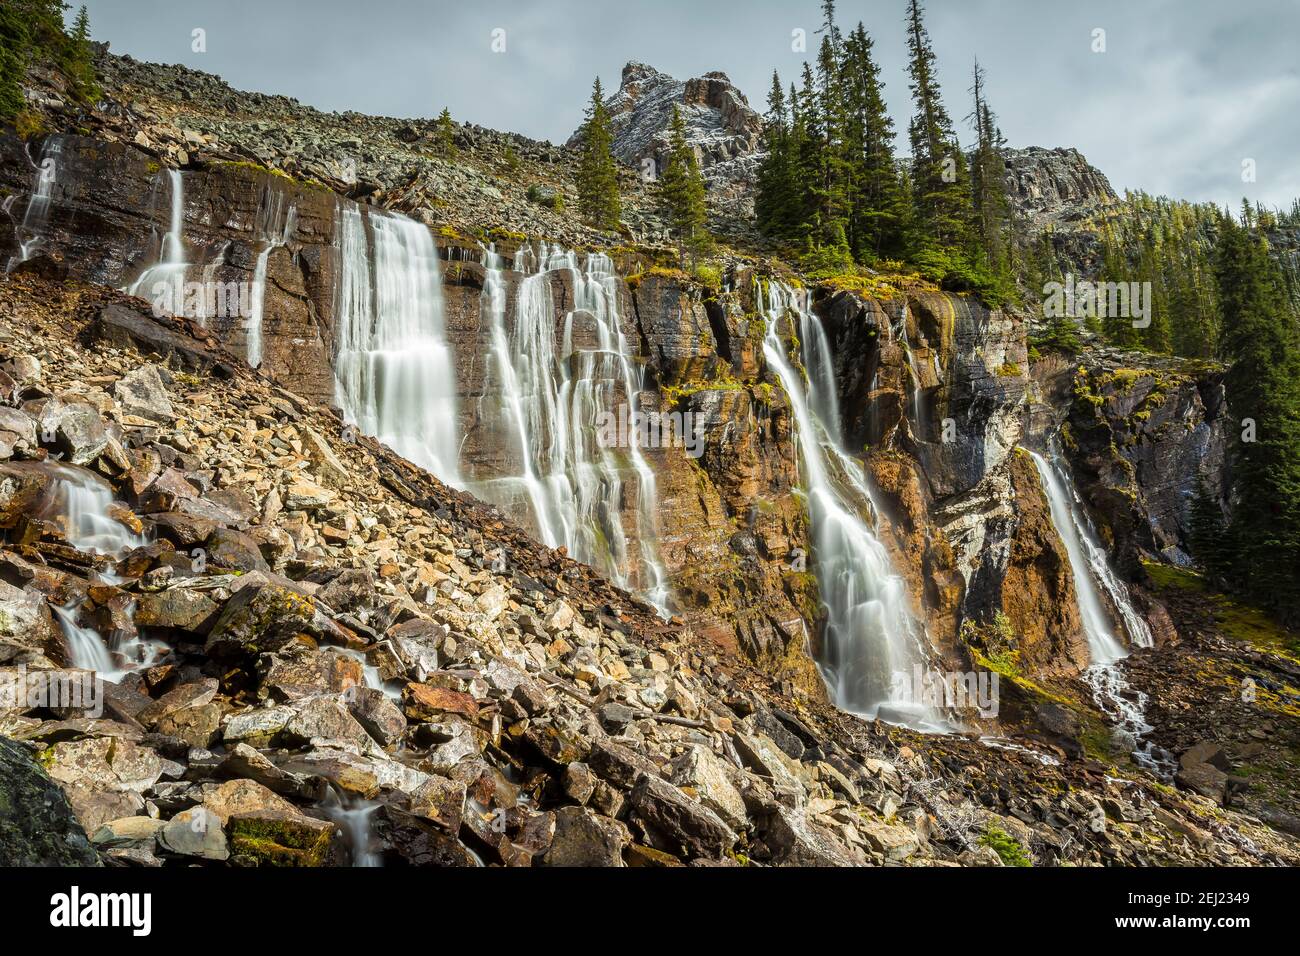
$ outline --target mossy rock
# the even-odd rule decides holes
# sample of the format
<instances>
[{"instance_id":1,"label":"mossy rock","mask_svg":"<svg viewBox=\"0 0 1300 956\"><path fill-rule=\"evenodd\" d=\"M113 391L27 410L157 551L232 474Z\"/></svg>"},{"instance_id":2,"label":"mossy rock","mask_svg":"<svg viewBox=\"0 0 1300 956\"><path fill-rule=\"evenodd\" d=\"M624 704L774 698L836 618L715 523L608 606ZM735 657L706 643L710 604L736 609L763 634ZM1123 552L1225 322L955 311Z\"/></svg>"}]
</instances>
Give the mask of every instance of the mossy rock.
<instances>
[{"instance_id":1,"label":"mossy rock","mask_svg":"<svg viewBox=\"0 0 1300 956\"><path fill-rule=\"evenodd\" d=\"M319 867L328 865L334 828L331 823L284 811L269 810L230 816L226 829L233 859L239 864L249 866L304 867Z\"/></svg>"}]
</instances>

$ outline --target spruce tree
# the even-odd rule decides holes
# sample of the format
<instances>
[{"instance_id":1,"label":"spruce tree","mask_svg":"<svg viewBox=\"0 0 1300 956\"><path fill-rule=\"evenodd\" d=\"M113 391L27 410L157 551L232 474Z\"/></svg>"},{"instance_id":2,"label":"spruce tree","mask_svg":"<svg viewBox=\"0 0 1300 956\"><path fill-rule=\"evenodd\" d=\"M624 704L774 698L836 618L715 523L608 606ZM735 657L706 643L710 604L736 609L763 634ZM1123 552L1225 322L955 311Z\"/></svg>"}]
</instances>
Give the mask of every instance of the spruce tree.
<instances>
[{"instance_id":1,"label":"spruce tree","mask_svg":"<svg viewBox=\"0 0 1300 956\"><path fill-rule=\"evenodd\" d=\"M883 257L901 257L904 251L905 197L894 155L894 124L887 111L879 69L873 58L873 42L860 22L844 42L842 72L843 101L846 120L845 137L850 198L849 237L855 256L861 261L871 261Z\"/></svg>"},{"instance_id":2,"label":"spruce tree","mask_svg":"<svg viewBox=\"0 0 1300 956\"><path fill-rule=\"evenodd\" d=\"M1291 621L1300 619L1300 343L1297 332L1297 317L1286 294L1278 267L1269 252L1266 240L1249 229L1255 214L1245 209L1241 225L1226 216L1220 226L1216 257L1216 276L1223 323L1222 356L1232 364L1225 381L1229 408L1242 425L1233 449L1234 507L1230 528L1238 589Z\"/></svg>"},{"instance_id":3,"label":"spruce tree","mask_svg":"<svg viewBox=\"0 0 1300 956\"><path fill-rule=\"evenodd\" d=\"M454 139L455 129L451 115L448 108L444 108L439 115L435 124L435 141L438 154L448 158L455 158L456 150Z\"/></svg>"},{"instance_id":4,"label":"spruce tree","mask_svg":"<svg viewBox=\"0 0 1300 956\"><path fill-rule=\"evenodd\" d=\"M579 209L584 219L591 225L611 231L619 229L621 210L616 164L611 151L612 135L599 77L594 81L591 99L584 121L578 176Z\"/></svg>"},{"instance_id":5,"label":"spruce tree","mask_svg":"<svg viewBox=\"0 0 1300 956\"><path fill-rule=\"evenodd\" d=\"M710 241L706 228L707 214L704 184L694 150L687 144L685 124L679 108L674 105L669 132L669 151L655 187L655 193L662 214L669 223L671 231L684 249L696 257L706 249Z\"/></svg>"},{"instance_id":6,"label":"spruce tree","mask_svg":"<svg viewBox=\"0 0 1300 956\"><path fill-rule=\"evenodd\" d=\"M971 184L972 216L976 258L998 282L1010 283L1010 261L1009 242L1011 207L1006 192L1006 167L1001 152L1005 143L985 94L985 71L976 60L974 65L972 91L974 106L968 118L975 127L977 138L971 162Z\"/></svg>"},{"instance_id":7,"label":"spruce tree","mask_svg":"<svg viewBox=\"0 0 1300 956\"><path fill-rule=\"evenodd\" d=\"M966 247L970 214L970 189L964 154L957 143L952 124L941 99L935 67L935 55L923 19L923 9L919 0L909 0L907 22L910 85L915 111L908 129L912 155L913 200L919 226L928 245L946 250Z\"/></svg>"},{"instance_id":8,"label":"spruce tree","mask_svg":"<svg viewBox=\"0 0 1300 956\"><path fill-rule=\"evenodd\" d=\"M86 6L81 6L75 19L73 31L69 37L66 70L76 95L84 102L89 102L98 98L99 90L96 78L90 41L89 20Z\"/></svg>"},{"instance_id":9,"label":"spruce tree","mask_svg":"<svg viewBox=\"0 0 1300 956\"><path fill-rule=\"evenodd\" d=\"M768 97L768 111L765 118L764 137L765 154L758 171L755 204L755 213L758 227L765 235L784 240L791 240L797 234L799 191L795 175L792 151L793 141L786 98L779 75L774 71L772 88Z\"/></svg>"}]
</instances>

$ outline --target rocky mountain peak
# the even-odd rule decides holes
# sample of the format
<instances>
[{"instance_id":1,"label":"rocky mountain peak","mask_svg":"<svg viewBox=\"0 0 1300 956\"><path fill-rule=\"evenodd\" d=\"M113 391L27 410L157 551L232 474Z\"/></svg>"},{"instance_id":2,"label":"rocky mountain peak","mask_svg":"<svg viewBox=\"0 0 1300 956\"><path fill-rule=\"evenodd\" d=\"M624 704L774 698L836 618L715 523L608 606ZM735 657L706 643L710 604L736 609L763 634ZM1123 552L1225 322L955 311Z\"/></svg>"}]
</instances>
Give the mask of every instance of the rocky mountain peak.
<instances>
[{"instance_id":1,"label":"rocky mountain peak","mask_svg":"<svg viewBox=\"0 0 1300 956\"><path fill-rule=\"evenodd\" d=\"M1075 148L1061 147L1049 148L1033 146L1025 148L1004 150L1003 156L1006 162L1008 191L1012 202L1035 229L1081 221L1119 201L1106 176L1096 168Z\"/></svg>"},{"instance_id":2,"label":"rocky mountain peak","mask_svg":"<svg viewBox=\"0 0 1300 956\"><path fill-rule=\"evenodd\" d=\"M620 88L606 100L613 134L612 150L617 159L638 167L645 158L652 158L659 169L667 154L673 105L679 107L685 123L687 142L695 151L710 190L740 195L755 174L764 120L724 72L715 71L681 81L645 63L630 61L622 71ZM570 147L579 144L580 130L569 139Z\"/></svg>"}]
</instances>

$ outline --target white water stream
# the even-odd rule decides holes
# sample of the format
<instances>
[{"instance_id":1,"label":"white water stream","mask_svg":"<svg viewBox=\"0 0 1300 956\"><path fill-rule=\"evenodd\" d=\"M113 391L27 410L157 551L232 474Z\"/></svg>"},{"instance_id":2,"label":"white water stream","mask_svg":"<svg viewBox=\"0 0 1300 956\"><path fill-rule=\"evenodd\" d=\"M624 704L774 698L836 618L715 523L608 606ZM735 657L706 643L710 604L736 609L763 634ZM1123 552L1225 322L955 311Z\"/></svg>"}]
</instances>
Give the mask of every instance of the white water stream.
<instances>
[{"instance_id":1,"label":"white water stream","mask_svg":"<svg viewBox=\"0 0 1300 956\"><path fill-rule=\"evenodd\" d=\"M946 715L908 691L913 673L928 668L928 648L923 626L912 617L904 580L894 572L887 552L861 514L876 513L859 466L842 448L829 345L819 322L810 314L801 295L773 281L766 302L758 303L767 320L764 354L788 396L794 417L814 549L814 568L827 618L819 667L836 704L844 710L926 730L950 730ZM781 320L792 316L798 318L808 385L790 362L778 331Z\"/></svg>"},{"instance_id":2,"label":"white water stream","mask_svg":"<svg viewBox=\"0 0 1300 956\"><path fill-rule=\"evenodd\" d=\"M580 268L576 253L542 243L538 249L523 245L514 257L514 269L524 274L517 291L512 323L506 320L507 299L502 260L492 249L486 251L481 313L489 332L490 350L484 414L511 436L522 473L488 478L481 483L481 493L507 508L524 498L540 538L551 547L565 547L572 558L596 567L622 587L636 587L664 614L670 601L667 576L658 552L656 478L636 440L621 448L605 448L597 438L600 414L616 414L619 402L627 403L629 420L635 418L645 379L621 328L617 280L612 261L605 255L589 253ZM622 511L624 475L629 468L639 484L635 514L640 574L633 573ZM551 275L560 269L570 273L574 302L565 317L558 350Z\"/></svg>"},{"instance_id":3,"label":"white water stream","mask_svg":"<svg viewBox=\"0 0 1300 956\"><path fill-rule=\"evenodd\" d=\"M185 301L185 283L187 267L183 237L184 225L184 184L181 172L175 169L167 169L170 203L169 226L161 242L159 261L142 272L140 276L123 291L146 298L154 305L155 310L175 315L183 314Z\"/></svg>"},{"instance_id":4,"label":"white water stream","mask_svg":"<svg viewBox=\"0 0 1300 956\"><path fill-rule=\"evenodd\" d=\"M459 487L455 372L453 356L445 337L440 273L434 240L427 227L404 216L372 210L366 213L354 203L346 202L341 210L341 277L336 326L336 398L348 421L448 484Z\"/></svg>"},{"instance_id":5,"label":"white water stream","mask_svg":"<svg viewBox=\"0 0 1300 956\"><path fill-rule=\"evenodd\" d=\"M1052 454L1050 459L1031 451L1049 506L1052 520L1069 558L1080 614L1089 648L1091 663L1082 676L1092 689L1096 703L1114 722L1114 733L1120 743L1129 749L1139 764L1161 774L1167 771L1170 763L1169 754L1142 739L1154 728L1145 719L1147 695L1130 690L1118 663L1130 655L1130 647L1152 647L1152 631L1134 608L1128 589L1115 573L1106 553L1091 526L1082 503L1058 454ZM1122 623L1122 629L1117 630L1103 596L1103 592Z\"/></svg>"},{"instance_id":6,"label":"white water stream","mask_svg":"<svg viewBox=\"0 0 1300 956\"><path fill-rule=\"evenodd\" d=\"M131 551L148 543L147 536L132 530L111 514L115 504L111 487L100 477L83 469L62 465L50 466L54 476L51 496L45 507L46 515L63 521L66 542L78 551L119 559ZM157 656L158 646L137 638L129 644L117 640L112 648L95 629L78 624L78 609L75 603L53 609L67 637L71 666L95 671L104 679L117 680L130 671L150 664ZM121 578L109 571L96 574L101 583L112 585L121 584ZM114 653L124 662L122 668L114 667ZM135 612L133 603L125 611L129 618Z\"/></svg>"},{"instance_id":7,"label":"white water stream","mask_svg":"<svg viewBox=\"0 0 1300 956\"><path fill-rule=\"evenodd\" d=\"M287 202L282 191L268 186L258 210L258 222L255 228L263 243L256 259L251 293L250 312L246 319L246 361L253 368L261 367L263 359L263 334L265 297L269 258L274 250L287 244L292 240L296 229L297 211L294 205Z\"/></svg>"},{"instance_id":8,"label":"white water stream","mask_svg":"<svg viewBox=\"0 0 1300 956\"><path fill-rule=\"evenodd\" d=\"M33 164L35 169L35 182L22 219L15 232L19 247L18 255L10 258L6 266L6 272L12 271L17 265L32 258L42 243L58 173L58 164L62 150L62 140L58 135L47 137L43 145L39 161Z\"/></svg>"}]
</instances>

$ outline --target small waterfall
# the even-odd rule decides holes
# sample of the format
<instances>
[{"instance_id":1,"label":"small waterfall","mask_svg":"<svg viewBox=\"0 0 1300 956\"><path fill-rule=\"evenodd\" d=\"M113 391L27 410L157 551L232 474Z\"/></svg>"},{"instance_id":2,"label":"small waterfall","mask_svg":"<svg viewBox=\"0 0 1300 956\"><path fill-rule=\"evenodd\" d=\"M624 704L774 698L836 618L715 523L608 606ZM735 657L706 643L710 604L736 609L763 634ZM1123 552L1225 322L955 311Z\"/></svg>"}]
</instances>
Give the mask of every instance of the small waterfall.
<instances>
[{"instance_id":1,"label":"small waterfall","mask_svg":"<svg viewBox=\"0 0 1300 956\"><path fill-rule=\"evenodd\" d=\"M908 692L913 674L928 667L928 650L923 628L911 615L904 580L893 571L887 551L858 513L874 510L865 479L857 474L861 467L839 446L839 422L830 349L823 330L791 289L773 281L765 308L759 287L760 308L767 318L764 355L786 392L793 411L814 548L814 567L827 617L820 670L837 705L847 711L928 730L949 730L946 717ZM798 315L809 388L789 360L777 329L781 319L793 313ZM819 416L836 415L834 422Z\"/></svg>"},{"instance_id":2,"label":"small waterfall","mask_svg":"<svg viewBox=\"0 0 1300 956\"><path fill-rule=\"evenodd\" d=\"M338 827L349 849L352 868L374 868L383 866L382 856L374 849L372 816L380 805L377 801L352 798L342 798L331 788L318 806L323 813Z\"/></svg>"},{"instance_id":3,"label":"small waterfall","mask_svg":"<svg viewBox=\"0 0 1300 956\"><path fill-rule=\"evenodd\" d=\"M336 398L348 421L448 484L461 486L457 461L456 379L453 356L444 336L442 292L437 254L432 236L426 226L400 215L371 210L367 216L355 203L344 203L341 214L341 280L337 313Z\"/></svg>"},{"instance_id":4,"label":"small waterfall","mask_svg":"<svg viewBox=\"0 0 1300 956\"><path fill-rule=\"evenodd\" d=\"M113 490L104 479L86 470L70 466L51 466L55 479L50 501L46 506L46 515L62 516L65 526L65 536L69 544L79 551L116 558L148 543L147 536L132 531L110 514L114 504Z\"/></svg>"},{"instance_id":5,"label":"small waterfall","mask_svg":"<svg viewBox=\"0 0 1300 956\"><path fill-rule=\"evenodd\" d=\"M112 515L114 500L111 487L101 478L83 469L60 465L51 467L54 477L51 493L42 511L47 518L63 521L66 542L78 551L119 559L131 551L148 543L147 535L133 531ZM151 664L156 655L156 647L137 640L130 646L120 644L112 649L129 664L123 669L115 669L111 649L96 631L78 623L77 605L72 604L53 608L67 639L72 666L94 671L108 679L118 679L130 670ZM100 572L98 577L104 584L119 585L122 581L114 572ZM129 618L135 612L133 603L125 611Z\"/></svg>"},{"instance_id":6,"label":"small waterfall","mask_svg":"<svg viewBox=\"0 0 1300 956\"><path fill-rule=\"evenodd\" d=\"M1081 676L1091 688L1097 705L1111 718L1116 738L1129 749L1138 764L1166 776L1173 762L1168 753L1141 739L1154 728L1145 720L1146 694L1131 692L1118 665L1130 653L1123 640L1126 635L1130 646L1151 647L1154 643L1150 629L1134 608L1128 589L1117 576L1088 519L1082 502L1059 455L1052 452L1050 459L1031 451L1048 502L1052 521L1068 555L1091 662ZM1117 633L1102 598L1103 589L1118 614L1124 630Z\"/></svg>"},{"instance_id":7,"label":"small waterfall","mask_svg":"<svg viewBox=\"0 0 1300 956\"><path fill-rule=\"evenodd\" d=\"M296 230L297 214L296 206L286 201L283 191L268 186L259 208L257 230L263 244L256 260L251 292L250 313L246 319L246 361L253 369L261 366L263 359L263 319L268 266L271 253L277 248L287 245L292 239Z\"/></svg>"},{"instance_id":8,"label":"small waterfall","mask_svg":"<svg viewBox=\"0 0 1300 956\"><path fill-rule=\"evenodd\" d=\"M187 267L183 237L184 225L184 198L183 177L179 170L167 169L170 198L170 216L169 227L162 241L159 262L148 268L124 290L129 294L148 298L156 310L172 315L183 315L185 302L185 282Z\"/></svg>"},{"instance_id":9,"label":"small waterfall","mask_svg":"<svg viewBox=\"0 0 1300 956\"><path fill-rule=\"evenodd\" d=\"M1129 642L1140 647L1150 647L1153 642L1149 628L1133 607L1127 588L1114 573L1105 550L1095 535L1071 480L1056 454L1051 461L1036 453L1030 452L1038 471L1049 505L1053 523L1069 557L1080 610L1093 664L1108 664L1128 656L1122 634L1116 634L1101 595L1102 588L1121 616Z\"/></svg>"},{"instance_id":10,"label":"small waterfall","mask_svg":"<svg viewBox=\"0 0 1300 956\"><path fill-rule=\"evenodd\" d=\"M507 330L503 260L490 248L484 258L486 273L480 308L491 340L488 377L496 401L483 416L511 436L522 472L512 476L492 476L482 482L482 493L507 508L519 504L518 493L522 490L540 538L550 547L565 547L572 558L596 567L622 587L632 586L628 544L621 511L624 468L630 466L638 481L637 535L640 555L639 589L663 613L667 613L669 587L658 549L656 479L635 439L624 448L606 448L598 439L598 421L602 413L617 414L619 401L626 403L628 421L635 420L645 375L633 358L622 329L618 303L618 280L608 255L589 253L580 269L575 253L542 243L538 249L522 245L514 259L514 269L525 274L518 287L512 326ZM555 270L570 272L575 306L565 317L558 352L551 281Z\"/></svg>"},{"instance_id":11,"label":"small waterfall","mask_svg":"<svg viewBox=\"0 0 1300 956\"><path fill-rule=\"evenodd\" d=\"M23 218L16 231L16 236L19 246L19 254L8 261L5 272L10 272L18 265L32 258L43 240L43 232L47 223L58 171L58 163L62 150L62 139L56 135L47 137L42 147L40 160L33 164L36 171L34 185Z\"/></svg>"}]
</instances>

